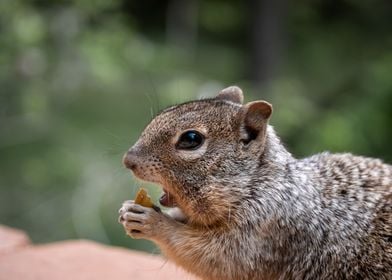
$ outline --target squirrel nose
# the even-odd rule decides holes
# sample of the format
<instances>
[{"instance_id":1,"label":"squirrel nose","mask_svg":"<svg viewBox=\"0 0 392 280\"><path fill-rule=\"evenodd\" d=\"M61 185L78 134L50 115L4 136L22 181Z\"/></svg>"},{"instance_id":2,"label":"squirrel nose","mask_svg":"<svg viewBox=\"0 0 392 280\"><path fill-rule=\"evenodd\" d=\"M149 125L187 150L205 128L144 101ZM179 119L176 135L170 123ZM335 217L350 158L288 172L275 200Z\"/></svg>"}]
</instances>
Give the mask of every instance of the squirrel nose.
<instances>
[{"instance_id":1,"label":"squirrel nose","mask_svg":"<svg viewBox=\"0 0 392 280\"><path fill-rule=\"evenodd\" d=\"M131 170L134 170L137 166L137 157L131 148L129 151L124 154L123 159L123 165L127 168Z\"/></svg>"}]
</instances>

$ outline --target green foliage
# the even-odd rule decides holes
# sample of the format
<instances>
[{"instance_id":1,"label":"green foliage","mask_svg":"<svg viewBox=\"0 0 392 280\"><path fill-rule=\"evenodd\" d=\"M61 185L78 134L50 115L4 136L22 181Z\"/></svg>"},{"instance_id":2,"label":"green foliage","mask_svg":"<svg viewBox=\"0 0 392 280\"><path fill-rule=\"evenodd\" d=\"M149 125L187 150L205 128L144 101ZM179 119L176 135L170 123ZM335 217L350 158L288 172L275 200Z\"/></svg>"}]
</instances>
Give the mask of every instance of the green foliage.
<instances>
[{"instance_id":1,"label":"green foliage","mask_svg":"<svg viewBox=\"0 0 392 280\"><path fill-rule=\"evenodd\" d=\"M249 77L250 56L247 41L249 19L246 1L200 1L197 29L197 44L186 49L167 40L164 26L165 11L160 9L162 4L147 1L144 5L126 1L28 1L0 1L0 218L0 222L27 230L35 243L71 238L89 238L107 243L153 251L152 243L127 239L120 225L116 222L118 209L124 199L132 199L139 184L121 165L122 154L129 148L154 114L165 106L202 96L211 96L226 85L237 84L244 88L247 100L262 98L274 103L273 125L294 154L299 157L326 150L337 152L347 151L392 161L391 131L392 111L392 47L390 1L299 1L288 6L284 24L286 41L278 74L261 90L254 87ZM151 192L158 198L159 190L151 186Z\"/></svg>"}]
</instances>

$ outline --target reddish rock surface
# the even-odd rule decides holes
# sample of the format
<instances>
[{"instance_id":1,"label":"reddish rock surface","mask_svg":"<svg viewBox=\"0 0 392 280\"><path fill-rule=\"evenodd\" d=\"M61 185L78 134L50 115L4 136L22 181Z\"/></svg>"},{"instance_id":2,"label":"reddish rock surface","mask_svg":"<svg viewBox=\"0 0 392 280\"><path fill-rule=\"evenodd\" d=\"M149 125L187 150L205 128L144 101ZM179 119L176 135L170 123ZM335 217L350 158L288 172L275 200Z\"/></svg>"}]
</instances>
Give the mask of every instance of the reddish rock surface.
<instances>
[{"instance_id":1,"label":"reddish rock surface","mask_svg":"<svg viewBox=\"0 0 392 280\"><path fill-rule=\"evenodd\" d=\"M29 239L23 232L0 226L0 280L33 280L37 279L44 280L48 279L53 280L68 279L77 280L93 280L138 279L142 280L157 279L173 279L196 280L196 278L186 273L172 264L160 257L116 247L111 247L94 242L85 240L67 241L52 243L43 245L29 245Z\"/></svg>"},{"instance_id":2,"label":"reddish rock surface","mask_svg":"<svg viewBox=\"0 0 392 280\"><path fill-rule=\"evenodd\" d=\"M30 240L28 236L22 231L1 225L0 226L0 256L7 253L14 251L20 248L22 248L30 244Z\"/></svg>"}]
</instances>

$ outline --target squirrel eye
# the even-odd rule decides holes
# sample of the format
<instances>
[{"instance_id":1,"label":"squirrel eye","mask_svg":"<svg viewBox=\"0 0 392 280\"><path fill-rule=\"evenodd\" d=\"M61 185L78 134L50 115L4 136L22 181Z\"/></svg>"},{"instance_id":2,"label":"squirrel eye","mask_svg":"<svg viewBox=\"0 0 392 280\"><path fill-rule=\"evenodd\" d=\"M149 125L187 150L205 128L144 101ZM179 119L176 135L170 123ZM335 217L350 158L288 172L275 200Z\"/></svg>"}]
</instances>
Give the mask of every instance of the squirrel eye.
<instances>
[{"instance_id":1,"label":"squirrel eye","mask_svg":"<svg viewBox=\"0 0 392 280\"><path fill-rule=\"evenodd\" d=\"M195 150L201 146L203 144L204 140L204 136L200 133L196 131L192 130L183 133L176 144L176 148L178 149L185 150Z\"/></svg>"}]
</instances>

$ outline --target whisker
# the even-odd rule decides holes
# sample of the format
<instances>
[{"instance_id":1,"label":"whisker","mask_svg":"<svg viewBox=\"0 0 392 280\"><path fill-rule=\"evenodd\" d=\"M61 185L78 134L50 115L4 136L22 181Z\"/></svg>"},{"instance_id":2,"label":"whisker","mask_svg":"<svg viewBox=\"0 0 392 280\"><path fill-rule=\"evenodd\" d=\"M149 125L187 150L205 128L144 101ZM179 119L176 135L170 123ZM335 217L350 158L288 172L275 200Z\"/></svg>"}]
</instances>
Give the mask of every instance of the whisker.
<instances>
[{"instance_id":1,"label":"whisker","mask_svg":"<svg viewBox=\"0 0 392 280\"><path fill-rule=\"evenodd\" d=\"M154 95L156 101L155 104L156 107L155 110L157 113L160 109L160 104L158 92L154 82L152 78L151 74L148 74L147 76L149 80L149 85L151 86L153 95Z\"/></svg>"}]
</instances>

